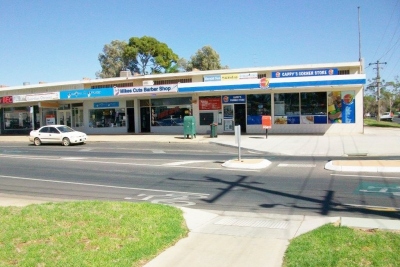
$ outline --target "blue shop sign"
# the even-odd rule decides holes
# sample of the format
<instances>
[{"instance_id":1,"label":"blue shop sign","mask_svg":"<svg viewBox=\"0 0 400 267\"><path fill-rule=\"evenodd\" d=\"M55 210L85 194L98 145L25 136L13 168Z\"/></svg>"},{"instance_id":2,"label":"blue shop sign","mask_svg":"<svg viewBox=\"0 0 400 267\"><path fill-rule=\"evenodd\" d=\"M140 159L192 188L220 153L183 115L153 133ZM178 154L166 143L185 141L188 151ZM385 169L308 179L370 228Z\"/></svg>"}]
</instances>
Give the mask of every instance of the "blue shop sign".
<instances>
[{"instance_id":1,"label":"blue shop sign","mask_svg":"<svg viewBox=\"0 0 400 267\"><path fill-rule=\"evenodd\" d=\"M114 92L113 88L103 88L99 89L82 89L72 90L60 91L60 99L71 99L86 98L90 98L105 97L114 96Z\"/></svg>"},{"instance_id":2,"label":"blue shop sign","mask_svg":"<svg viewBox=\"0 0 400 267\"><path fill-rule=\"evenodd\" d=\"M338 69L332 69L322 69L306 70L286 71L280 71L272 72L272 78L283 78L300 77L319 76L339 75L338 74Z\"/></svg>"},{"instance_id":3,"label":"blue shop sign","mask_svg":"<svg viewBox=\"0 0 400 267\"><path fill-rule=\"evenodd\" d=\"M98 102L94 103L94 108L112 108L119 107L119 102Z\"/></svg>"},{"instance_id":4,"label":"blue shop sign","mask_svg":"<svg viewBox=\"0 0 400 267\"><path fill-rule=\"evenodd\" d=\"M203 75L203 80L204 82L217 81L221 81L221 75L205 75L204 77Z\"/></svg>"},{"instance_id":5,"label":"blue shop sign","mask_svg":"<svg viewBox=\"0 0 400 267\"><path fill-rule=\"evenodd\" d=\"M246 95L225 95L223 96L222 97L222 103L225 104L231 104L246 103Z\"/></svg>"}]
</instances>

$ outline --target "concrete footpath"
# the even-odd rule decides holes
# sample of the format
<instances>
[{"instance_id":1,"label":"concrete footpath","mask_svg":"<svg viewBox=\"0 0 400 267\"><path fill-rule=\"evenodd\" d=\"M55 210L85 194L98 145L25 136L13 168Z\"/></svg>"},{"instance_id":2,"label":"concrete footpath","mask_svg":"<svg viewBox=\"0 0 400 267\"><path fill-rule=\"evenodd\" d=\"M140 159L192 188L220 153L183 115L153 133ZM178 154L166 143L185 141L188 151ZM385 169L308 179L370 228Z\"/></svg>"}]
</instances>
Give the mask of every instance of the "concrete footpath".
<instances>
[{"instance_id":1,"label":"concrete footpath","mask_svg":"<svg viewBox=\"0 0 400 267\"><path fill-rule=\"evenodd\" d=\"M200 267L205 266L209 267L276 266L282 266L284 253L292 239L327 223L336 223L348 227L400 230L400 221L394 220L342 217L329 217L290 215L282 215L263 213L201 210L182 208L185 219L190 232L188 237L181 240L144 266L149 267ZM269 135L267 139L264 135L241 135L241 148L257 151L268 152L272 154L300 156L324 156L341 157L340 160L332 160L324 167L329 170L342 171L394 172L393 176L400 175L400 129L365 127L365 134L325 135ZM87 143L96 142L167 142L216 143L221 145L236 146L234 135L220 135L216 138L211 138L207 135L199 135L193 139L187 139L180 135L149 135L90 135ZM56 199L37 198L0 194L0 206L22 206L34 203L42 203L50 201L61 201ZM239 161L235 159L224 163L228 168L267 168L269 160L259 157L255 154L254 158ZM0 147L3 142L29 142L27 137L0 136ZM366 156L362 159L353 160L351 156ZM370 160L371 155L376 158ZM384 160L378 159L385 156Z\"/></svg>"}]
</instances>

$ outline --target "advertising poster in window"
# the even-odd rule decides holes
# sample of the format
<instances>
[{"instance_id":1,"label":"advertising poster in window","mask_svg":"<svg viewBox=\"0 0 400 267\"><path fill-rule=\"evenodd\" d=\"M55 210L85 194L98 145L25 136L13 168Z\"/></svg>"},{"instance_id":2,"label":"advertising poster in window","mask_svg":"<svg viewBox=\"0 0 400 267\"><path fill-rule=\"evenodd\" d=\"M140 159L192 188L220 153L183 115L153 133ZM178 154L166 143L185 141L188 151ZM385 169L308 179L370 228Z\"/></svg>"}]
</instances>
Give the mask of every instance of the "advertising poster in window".
<instances>
[{"instance_id":1,"label":"advertising poster in window","mask_svg":"<svg viewBox=\"0 0 400 267\"><path fill-rule=\"evenodd\" d=\"M354 91L343 91L341 95L342 97L342 122L345 123L355 123L355 104L354 95L355 95Z\"/></svg>"},{"instance_id":2,"label":"advertising poster in window","mask_svg":"<svg viewBox=\"0 0 400 267\"><path fill-rule=\"evenodd\" d=\"M328 113L329 123L355 123L355 99L354 101L355 91L333 91L328 94Z\"/></svg>"},{"instance_id":3,"label":"advertising poster in window","mask_svg":"<svg viewBox=\"0 0 400 267\"><path fill-rule=\"evenodd\" d=\"M55 116L53 115L46 115L46 125L55 125Z\"/></svg>"},{"instance_id":4,"label":"advertising poster in window","mask_svg":"<svg viewBox=\"0 0 400 267\"><path fill-rule=\"evenodd\" d=\"M222 107L221 102L221 97L217 96L219 97L200 97L199 100L199 109L202 110L221 110Z\"/></svg>"}]
</instances>

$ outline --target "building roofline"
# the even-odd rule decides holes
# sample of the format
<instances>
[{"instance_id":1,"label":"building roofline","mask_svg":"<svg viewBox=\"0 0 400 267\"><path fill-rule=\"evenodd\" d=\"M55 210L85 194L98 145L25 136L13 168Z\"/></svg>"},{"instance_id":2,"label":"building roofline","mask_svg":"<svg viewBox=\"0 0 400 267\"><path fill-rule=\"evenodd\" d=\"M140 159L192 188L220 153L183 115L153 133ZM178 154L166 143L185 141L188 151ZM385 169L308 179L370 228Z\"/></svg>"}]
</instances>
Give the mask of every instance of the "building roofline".
<instances>
[{"instance_id":1,"label":"building roofline","mask_svg":"<svg viewBox=\"0 0 400 267\"><path fill-rule=\"evenodd\" d=\"M181 78L201 75L226 74L236 73L259 72L266 71L264 72L298 69L332 68L341 67L360 67L362 62L356 61L354 62L326 63L295 65L271 66L245 68L212 70L202 71L196 71L173 73L168 73L144 75L125 77L120 77L100 79L86 79L71 81L44 83L33 84L17 86L1 87L0 91L17 90L30 89L55 87L73 85L83 86L86 84L96 84L140 80L147 80L167 78L170 79L181 77Z\"/></svg>"}]
</instances>

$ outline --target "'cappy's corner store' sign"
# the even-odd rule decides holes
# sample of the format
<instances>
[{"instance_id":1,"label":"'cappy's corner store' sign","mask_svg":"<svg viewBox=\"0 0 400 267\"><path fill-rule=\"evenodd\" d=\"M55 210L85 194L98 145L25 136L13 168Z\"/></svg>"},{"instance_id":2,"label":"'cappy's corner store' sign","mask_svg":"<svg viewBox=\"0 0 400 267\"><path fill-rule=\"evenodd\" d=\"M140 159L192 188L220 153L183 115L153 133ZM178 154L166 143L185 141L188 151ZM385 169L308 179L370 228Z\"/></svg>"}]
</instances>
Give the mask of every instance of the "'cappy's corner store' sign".
<instances>
[{"instance_id":1,"label":"'cappy's corner store' sign","mask_svg":"<svg viewBox=\"0 0 400 267\"><path fill-rule=\"evenodd\" d=\"M302 70L282 71L280 71L272 72L272 78L281 78L300 77L318 76L337 75L338 75L338 69L332 69L320 69Z\"/></svg>"}]
</instances>

